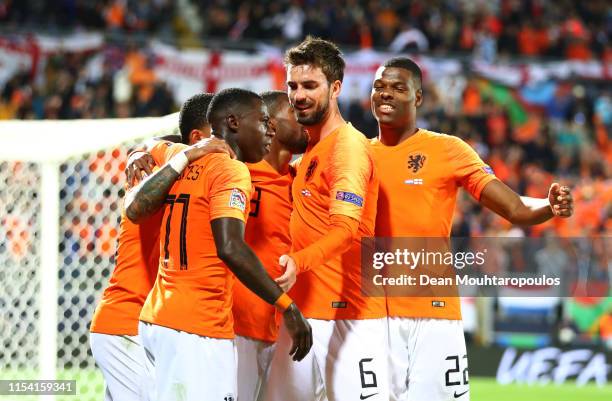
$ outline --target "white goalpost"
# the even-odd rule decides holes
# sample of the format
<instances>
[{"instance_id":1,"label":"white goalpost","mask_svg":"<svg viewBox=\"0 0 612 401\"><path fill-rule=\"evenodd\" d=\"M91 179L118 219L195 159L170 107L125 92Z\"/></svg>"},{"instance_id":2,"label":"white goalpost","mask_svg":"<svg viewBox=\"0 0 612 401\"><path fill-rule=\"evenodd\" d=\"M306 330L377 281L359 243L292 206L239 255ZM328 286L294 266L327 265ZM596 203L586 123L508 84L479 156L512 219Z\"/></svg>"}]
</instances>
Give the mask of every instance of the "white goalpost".
<instances>
[{"instance_id":1,"label":"white goalpost","mask_svg":"<svg viewBox=\"0 0 612 401\"><path fill-rule=\"evenodd\" d=\"M0 330L3 348L0 352L0 379L77 379L78 400L99 400L101 389L92 387L92 378L97 375L88 342L88 329L92 314L112 271L125 180L123 172L128 151L143 140L177 131L178 118L176 113L169 116L154 118L55 121L0 121L0 282L0 308L4 311L0 317ZM39 396L38 400L59 399L52 396Z\"/></svg>"}]
</instances>

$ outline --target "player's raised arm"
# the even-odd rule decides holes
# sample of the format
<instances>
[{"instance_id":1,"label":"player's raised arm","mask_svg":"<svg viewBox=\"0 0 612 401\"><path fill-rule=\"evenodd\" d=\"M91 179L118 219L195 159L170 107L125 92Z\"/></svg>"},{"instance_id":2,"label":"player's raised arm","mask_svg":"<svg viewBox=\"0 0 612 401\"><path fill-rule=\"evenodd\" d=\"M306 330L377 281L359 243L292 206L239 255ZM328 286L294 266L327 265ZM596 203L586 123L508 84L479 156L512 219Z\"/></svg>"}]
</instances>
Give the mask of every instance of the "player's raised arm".
<instances>
[{"instance_id":1,"label":"player's raised arm","mask_svg":"<svg viewBox=\"0 0 612 401\"><path fill-rule=\"evenodd\" d=\"M557 183L552 184L549 190L548 199L540 199L520 196L509 187L494 176L492 169L483 162L473 148L458 138L453 138L446 143L454 178L480 203L513 224L525 226L540 224L555 216L564 217L570 217L573 212L573 201L569 187L562 186Z\"/></svg>"},{"instance_id":2,"label":"player's raised arm","mask_svg":"<svg viewBox=\"0 0 612 401\"><path fill-rule=\"evenodd\" d=\"M298 361L304 358L312 346L312 335L310 326L296 306L277 284L270 278L259 260L252 250L244 241L244 224L240 219L226 217L212 220L211 225L218 256L230 269L241 282L258 296L270 304L275 305L283 314L285 323L293 339L293 347L291 351L294 360Z\"/></svg>"},{"instance_id":3,"label":"player's raised arm","mask_svg":"<svg viewBox=\"0 0 612 401\"><path fill-rule=\"evenodd\" d=\"M204 139L189 147L185 147L180 151L170 158L164 166L127 192L124 206L126 215L131 222L138 223L155 213L164 203L166 197L170 189L187 165L196 160L210 153L227 153L232 155L233 151L228 147L224 140L214 137Z\"/></svg>"},{"instance_id":4,"label":"player's raised arm","mask_svg":"<svg viewBox=\"0 0 612 401\"><path fill-rule=\"evenodd\" d=\"M573 199L569 187L553 183L549 190L548 199L543 199L526 197L522 197L517 194L510 188L499 180L494 180L487 184L483 189L480 200L480 204L495 212L509 221L513 224L525 226L540 224L556 216L568 218L573 214Z\"/></svg>"}]
</instances>

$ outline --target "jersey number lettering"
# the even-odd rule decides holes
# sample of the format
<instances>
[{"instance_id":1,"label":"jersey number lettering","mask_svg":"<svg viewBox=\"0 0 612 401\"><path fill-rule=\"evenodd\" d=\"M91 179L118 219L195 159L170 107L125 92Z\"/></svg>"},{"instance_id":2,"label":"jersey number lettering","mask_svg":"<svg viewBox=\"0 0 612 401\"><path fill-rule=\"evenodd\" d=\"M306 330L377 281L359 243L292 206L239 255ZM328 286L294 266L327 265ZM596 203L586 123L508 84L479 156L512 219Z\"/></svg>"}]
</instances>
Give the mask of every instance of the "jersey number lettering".
<instances>
[{"instance_id":1,"label":"jersey number lettering","mask_svg":"<svg viewBox=\"0 0 612 401\"><path fill-rule=\"evenodd\" d=\"M468 371L467 362L465 367L461 373L463 379L455 380L451 381L451 374L460 374L460 358L457 354L452 356L445 357L445 360L450 361L454 361L453 368L448 369L445 374L446 386L455 386L463 384L465 385L469 384L468 375ZM467 361L467 356L468 355L463 355L462 359Z\"/></svg>"},{"instance_id":2,"label":"jersey number lettering","mask_svg":"<svg viewBox=\"0 0 612 401\"><path fill-rule=\"evenodd\" d=\"M170 238L171 221L173 214L175 204L182 204L182 208L180 228L179 239L180 261L180 270L187 270L188 260L187 262L186 239L187 217L190 194L180 194L178 195L169 195L166 197L165 204L170 204L170 209L165 224L166 234L164 244L164 259L169 260L169 250L168 250Z\"/></svg>"},{"instance_id":3,"label":"jersey number lettering","mask_svg":"<svg viewBox=\"0 0 612 401\"><path fill-rule=\"evenodd\" d=\"M261 200L262 195L262 191L261 188L255 187L255 192L251 200L251 210L249 214L250 217L258 217Z\"/></svg>"},{"instance_id":4,"label":"jersey number lettering","mask_svg":"<svg viewBox=\"0 0 612 401\"><path fill-rule=\"evenodd\" d=\"M364 370L364 364L374 360L371 358L364 358L359 361L359 367L361 383L362 388L373 388L377 387L377 380L375 372L371 371Z\"/></svg>"}]
</instances>

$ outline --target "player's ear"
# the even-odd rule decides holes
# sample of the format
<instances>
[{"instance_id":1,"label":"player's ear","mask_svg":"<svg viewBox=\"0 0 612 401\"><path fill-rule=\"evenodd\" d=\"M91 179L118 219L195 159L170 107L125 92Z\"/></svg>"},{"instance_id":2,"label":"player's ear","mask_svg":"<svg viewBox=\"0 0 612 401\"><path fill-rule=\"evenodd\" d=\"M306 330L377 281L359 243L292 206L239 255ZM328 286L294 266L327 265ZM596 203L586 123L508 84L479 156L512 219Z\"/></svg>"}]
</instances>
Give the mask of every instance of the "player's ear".
<instances>
[{"instance_id":1,"label":"player's ear","mask_svg":"<svg viewBox=\"0 0 612 401\"><path fill-rule=\"evenodd\" d=\"M423 93L421 88L420 88L415 91L415 107L418 107L422 104L423 100Z\"/></svg>"},{"instance_id":2,"label":"player's ear","mask_svg":"<svg viewBox=\"0 0 612 401\"><path fill-rule=\"evenodd\" d=\"M337 80L330 84L331 88L330 89L331 96L331 99L336 99L339 97L341 90L342 82L339 80Z\"/></svg>"},{"instance_id":3,"label":"player's ear","mask_svg":"<svg viewBox=\"0 0 612 401\"><path fill-rule=\"evenodd\" d=\"M232 131L236 131L240 125L237 116L233 114L231 114L226 117L226 122L228 126Z\"/></svg>"},{"instance_id":4,"label":"player's ear","mask_svg":"<svg viewBox=\"0 0 612 401\"><path fill-rule=\"evenodd\" d=\"M194 129L190 132L189 137L189 143L192 144L197 142L201 140L202 139L206 138L209 136L205 136L203 132L199 130L195 129Z\"/></svg>"}]
</instances>

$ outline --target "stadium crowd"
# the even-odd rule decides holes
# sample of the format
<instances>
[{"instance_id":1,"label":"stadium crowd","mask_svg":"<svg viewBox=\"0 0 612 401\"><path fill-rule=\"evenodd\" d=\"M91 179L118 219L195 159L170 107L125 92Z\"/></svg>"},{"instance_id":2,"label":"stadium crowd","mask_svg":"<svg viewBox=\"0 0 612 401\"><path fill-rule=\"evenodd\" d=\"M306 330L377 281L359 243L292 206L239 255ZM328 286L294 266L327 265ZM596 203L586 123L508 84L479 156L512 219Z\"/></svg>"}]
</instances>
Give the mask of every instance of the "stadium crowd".
<instances>
[{"instance_id":1,"label":"stadium crowd","mask_svg":"<svg viewBox=\"0 0 612 401\"><path fill-rule=\"evenodd\" d=\"M64 119L160 116L178 110L172 94L164 82L156 77L152 67L152 59L145 53L135 49L123 50L117 47L109 46L100 55L103 59L100 71L92 75L88 69L89 55L82 53L59 53L51 56L45 66L42 79L33 80L30 71L22 70L11 77L0 91L0 119Z\"/></svg>"},{"instance_id":2,"label":"stadium crowd","mask_svg":"<svg viewBox=\"0 0 612 401\"><path fill-rule=\"evenodd\" d=\"M83 1L73 0L55 1L22 0L18 1L4 0L0 2L0 24L7 28L15 28L19 27L40 30L49 30L54 31L72 29L98 29L115 30L129 32L159 32L165 29L171 29L172 19L174 12L174 2L167 0L147 0L143 1L125 0L105 0Z\"/></svg>"},{"instance_id":3,"label":"stadium crowd","mask_svg":"<svg viewBox=\"0 0 612 401\"><path fill-rule=\"evenodd\" d=\"M510 0L488 1L452 1L448 0L384 1L349 0L324 1L316 0L291 0L276 2L235 1L199 2L206 34L212 37L229 37L235 39L265 39L273 41L292 42L302 39L306 32L328 38L338 43L352 46L386 48L395 51L405 50L430 51L435 53L470 52L481 46L497 48L501 55L548 56L559 58L585 59L600 56L608 50L609 24L606 12L609 8L605 1L522 1Z\"/></svg>"},{"instance_id":4,"label":"stadium crowd","mask_svg":"<svg viewBox=\"0 0 612 401\"><path fill-rule=\"evenodd\" d=\"M34 0L8 1L0 1L0 23L6 26L47 28L51 30L80 28L142 33L165 33L177 39L187 36L230 39L234 41L251 40L286 44L302 40L307 33L327 38L346 47L373 47L395 51L427 51L438 54L477 52L488 57L516 55L574 59L609 58L612 54L609 42L610 32L610 5L604 0L583 1L519 0L472 1L435 0L389 1L355 0L287 0L268 2L241 0L191 1L191 9L175 7L169 0L150 0L146 1L114 0L43 2ZM190 9L199 13L198 18L190 24Z\"/></svg>"}]
</instances>

